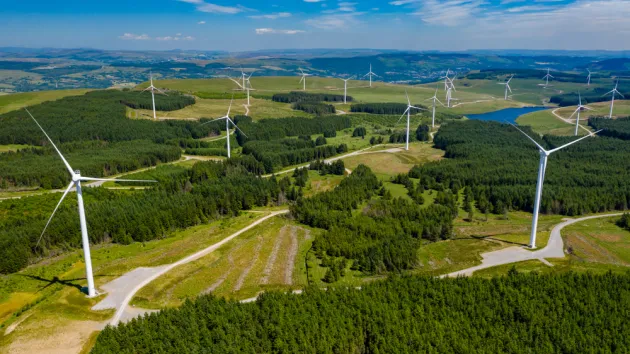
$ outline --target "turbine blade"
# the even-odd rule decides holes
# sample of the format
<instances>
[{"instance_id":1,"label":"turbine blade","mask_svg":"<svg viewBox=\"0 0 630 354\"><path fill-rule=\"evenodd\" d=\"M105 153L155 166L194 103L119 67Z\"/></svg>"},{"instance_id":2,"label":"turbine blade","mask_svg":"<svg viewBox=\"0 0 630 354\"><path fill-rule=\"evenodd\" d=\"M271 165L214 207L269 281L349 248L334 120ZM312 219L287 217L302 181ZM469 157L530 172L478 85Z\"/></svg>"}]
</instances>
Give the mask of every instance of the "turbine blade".
<instances>
[{"instance_id":1,"label":"turbine blade","mask_svg":"<svg viewBox=\"0 0 630 354\"><path fill-rule=\"evenodd\" d=\"M408 107L399 119L396 124L397 125L407 113L410 109L409 107Z\"/></svg>"},{"instance_id":2,"label":"turbine blade","mask_svg":"<svg viewBox=\"0 0 630 354\"><path fill-rule=\"evenodd\" d=\"M418 107L412 106L409 107L412 108L419 110L425 110L426 112L426 109Z\"/></svg>"},{"instance_id":3,"label":"turbine blade","mask_svg":"<svg viewBox=\"0 0 630 354\"><path fill-rule=\"evenodd\" d=\"M587 135L583 137L573 141L569 143L549 151L548 154L550 154L563 149L567 147L585 139L593 136L600 132L601 130L591 134Z\"/></svg>"},{"instance_id":4,"label":"turbine blade","mask_svg":"<svg viewBox=\"0 0 630 354\"><path fill-rule=\"evenodd\" d=\"M228 109L228 111L226 115L226 118L227 116L229 120L229 116L231 109L232 106L234 95L233 93L231 100L230 105Z\"/></svg>"},{"instance_id":5,"label":"turbine blade","mask_svg":"<svg viewBox=\"0 0 630 354\"><path fill-rule=\"evenodd\" d=\"M541 150L545 152L547 152L542 146L527 134L515 125L510 123L510 125L511 125L520 132L524 135L531 141Z\"/></svg>"},{"instance_id":6,"label":"turbine blade","mask_svg":"<svg viewBox=\"0 0 630 354\"><path fill-rule=\"evenodd\" d=\"M230 77L229 79L238 85L238 87L242 89L244 87L241 84L241 83L234 79Z\"/></svg>"},{"instance_id":7,"label":"turbine blade","mask_svg":"<svg viewBox=\"0 0 630 354\"><path fill-rule=\"evenodd\" d=\"M578 107L571 115L568 119L570 119L568 120L572 119L575 114L579 111L581 107Z\"/></svg>"},{"instance_id":8,"label":"turbine blade","mask_svg":"<svg viewBox=\"0 0 630 354\"><path fill-rule=\"evenodd\" d=\"M510 88L509 84L506 84L506 86L508 89L510 93L512 93L511 86Z\"/></svg>"},{"instance_id":9,"label":"turbine blade","mask_svg":"<svg viewBox=\"0 0 630 354\"><path fill-rule=\"evenodd\" d=\"M81 176L81 181L89 181L116 182L142 182L157 183L157 181L155 180L131 180L127 179L107 178L99 178L85 177Z\"/></svg>"},{"instance_id":10,"label":"turbine blade","mask_svg":"<svg viewBox=\"0 0 630 354\"><path fill-rule=\"evenodd\" d=\"M226 118L230 121L228 122L231 122L233 126L237 129L244 135L247 137L248 137L234 122L233 120L228 117Z\"/></svg>"},{"instance_id":11,"label":"turbine blade","mask_svg":"<svg viewBox=\"0 0 630 354\"><path fill-rule=\"evenodd\" d=\"M405 90L406 97L408 102L408 106L411 106L410 100L408 94L407 90Z\"/></svg>"},{"instance_id":12,"label":"turbine blade","mask_svg":"<svg viewBox=\"0 0 630 354\"><path fill-rule=\"evenodd\" d=\"M69 192L72 188L75 182L71 182L64 192L62 196L54 210L47 222L37 242L36 247L37 248L43 236L54 216L59 207Z\"/></svg>"},{"instance_id":13,"label":"turbine blade","mask_svg":"<svg viewBox=\"0 0 630 354\"><path fill-rule=\"evenodd\" d=\"M25 108L25 110L37 125L47 138L61 158L70 174L74 176L74 172L72 168L52 140L33 116L28 109Z\"/></svg>"},{"instance_id":14,"label":"turbine blade","mask_svg":"<svg viewBox=\"0 0 630 354\"><path fill-rule=\"evenodd\" d=\"M165 92L157 88L155 88L155 90L162 94L166 96L168 96Z\"/></svg>"}]
</instances>

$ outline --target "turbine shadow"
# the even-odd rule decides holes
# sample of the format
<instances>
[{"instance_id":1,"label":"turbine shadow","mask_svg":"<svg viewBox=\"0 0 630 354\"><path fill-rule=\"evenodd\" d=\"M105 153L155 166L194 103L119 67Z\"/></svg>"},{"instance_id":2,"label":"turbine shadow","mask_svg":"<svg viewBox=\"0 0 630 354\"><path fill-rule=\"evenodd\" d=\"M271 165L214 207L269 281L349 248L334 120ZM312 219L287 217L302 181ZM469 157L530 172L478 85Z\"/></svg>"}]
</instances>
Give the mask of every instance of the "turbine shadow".
<instances>
[{"instance_id":1,"label":"turbine shadow","mask_svg":"<svg viewBox=\"0 0 630 354\"><path fill-rule=\"evenodd\" d=\"M87 295L87 287L83 287L77 282L86 280L86 278L65 279L61 279L55 275L52 279L48 279L38 276L23 274L17 274L20 276L30 278L41 282L48 283L41 288L36 292L41 292L47 288L56 284L62 285L68 287L74 288ZM94 277L106 277L112 275L97 275Z\"/></svg>"}]
</instances>

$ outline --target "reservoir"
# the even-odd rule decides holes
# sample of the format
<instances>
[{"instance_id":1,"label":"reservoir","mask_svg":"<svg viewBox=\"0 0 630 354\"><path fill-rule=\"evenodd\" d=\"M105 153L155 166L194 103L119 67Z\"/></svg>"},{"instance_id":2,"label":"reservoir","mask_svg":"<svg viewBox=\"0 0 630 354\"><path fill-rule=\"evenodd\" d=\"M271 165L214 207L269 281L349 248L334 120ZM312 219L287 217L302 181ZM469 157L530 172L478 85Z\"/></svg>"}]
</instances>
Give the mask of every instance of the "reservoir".
<instances>
[{"instance_id":1,"label":"reservoir","mask_svg":"<svg viewBox=\"0 0 630 354\"><path fill-rule=\"evenodd\" d=\"M549 108L540 106L538 107L509 108L482 114L470 114L465 116L470 119L490 121L495 121L504 123L506 122L510 123L515 124L517 118L521 116L529 113L544 110Z\"/></svg>"}]
</instances>

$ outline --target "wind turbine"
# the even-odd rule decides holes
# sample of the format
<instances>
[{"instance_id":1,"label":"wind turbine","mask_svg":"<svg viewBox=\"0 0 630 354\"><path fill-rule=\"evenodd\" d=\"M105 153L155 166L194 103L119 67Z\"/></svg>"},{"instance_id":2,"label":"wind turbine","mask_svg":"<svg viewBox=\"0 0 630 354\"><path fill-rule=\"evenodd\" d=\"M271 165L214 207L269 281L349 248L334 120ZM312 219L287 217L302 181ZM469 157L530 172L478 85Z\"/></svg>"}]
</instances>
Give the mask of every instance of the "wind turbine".
<instances>
[{"instance_id":1,"label":"wind turbine","mask_svg":"<svg viewBox=\"0 0 630 354\"><path fill-rule=\"evenodd\" d=\"M250 80L254 72L253 72L246 78L245 87L245 88L247 92L247 106L250 106L250 90L254 89L252 85Z\"/></svg>"},{"instance_id":2,"label":"wind turbine","mask_svg":"<svg viewBox=\"0 0 630 354\"><path fill-rule=\"evenodd\" d=\"M589 107L585 106L582 105L581 96L581 95L579 92L579 104L577 108L574 112L569 118L570 119L577 113L576 123L575 130L575 136L579 135L578 134L579 125L580 117L580 113L582 109L591 110L593 110Z\"/></svg>"},{"instance_id":3,"label":"wind turbine","mask_svg":"<svg viewBox=\"0 0 630 354\"><path fill-rule=\"evenodd\" d=\"M347 85L348 81L354 78L354 76L351 77L347 79L344 79L340 78L343 82L344 80L344 104L347 104Z\"/></svg>"},{"instance_id":4,"label":"wind turbine","mask_svg":"<svg viewBox=\"0 0 630 354\"><path fill-rule=\"evenodd\" d=\"M451 79L447 77L446 78L446 79L448 83L447 88L446 99L447 103L447 107L450 108L451 106L451 100L453 100L452 96L452 92L455 91L456 93L456 88L453 80L456 78Z\"/></svg>"},{"instance_id":5,"label":"wind turbine","mask_svg":"<svg viewBox=\"0 0 630 354\"><path fill-rule=\"evenodd\" d=\"M46 230L64 199L74 186L76 190L80 225L86 270L86 277L88 284L87 288L89 297L95 297L96 293L93 276L89 240L82 193L81 182L104 181L137 182L150 182L154 183L157 181L143 180L134 180L114 179L94 178L81 176L80 171L73 169L61 153L52 140L29 111L25 109L29 115L41 130L61 158L72 178L72 180L64 192L60 200L54 210L41 234L36 246L38 246Z\"/></svg>"},{"instance_id":6,"label":"wind turbine","mask_svg":"<svg viewBox=\"0 0 630 354\"><path fill-rule=\"evenodd\" d=\"M157 88L153 85L152 74L151 72L150 77L150 86L144 90L142 92L150 90L151 92L152 97L153 117L155 119L157 119L156 114L155 99L154 92L157 91L165 95L167 94Z\"/></svg>"},{"instance_id":7,"label":"wind turbine","mask_svg":"<svg viewBox=\"0 0 630 354\"><path fill-rule=\"evenodd\" d=\"M590 86L592 73L589 69L587 69L588 73L587 80L587 86Z\"/></svg>"},{"instance_id":8,"label":"wind turbine","mask_svg":"<svg viewBox=\"0 0 630 354\"><path fill-rule=\"evenodd\" d=\"M617 94L621 96L622 98L626 98L618 91L618 79L617 81L614 89L607 93L602 96L605 96L609 94L612 94L612 98L609 116L610 119L612 119L614 105L615 99L615 94Z\"/></svg>"},{"instance_id":9,"label":"wind turbine","mask_svg":"<svg viewBox=\"0 0 630 354\"><path fill-rule=\"evenodd\" d=\"M505 99L507 102L508 98L508 89L510 93L512 93L511 89L509 85L514 76L513 74L507 81L507 82L502 83L498 83L498 84L503 85L505 85Z\"/></svg>"},{"instance_id":10,"label":"wind turbine","mask_svg":"<svg viewBox=\"0 0 630 354\"><path fill-rule=\"evenodd\" d=\"M233 102L233 98L232 98L227 114L224 116L208 122L201 124L203 125L207 124L211 122L217 121L225 119L226 120L227 146L227 152L228 158L231 158L230 137L230 123L244 135L247 137L247 136L233 121L229 115L230 115L231 107Z\"/></svg>"},{"instance_id":11,"label":"wind turbine","mask_svg":"<svg viewBox=\"0 0 630 354\"><path fill-rule=\"evenodd\" d=\"M538 219L539 212L544 180L547 164L548 157L553 153L563 149L580 141L595 135L601 131L601 130L578 139L557 148L550 150L545 149L532 138L512 123L510 124L530 140L538 147L540 154L539 170L538 175L535 199L534 210L530 240L530 246L532 249L536 248L536 239Z\"/></svg>"},{"instance_id":12,"label":"wind turbine","mask_svg":"<svg viewBox=\"0 0 630 354\"><path fill-rule=\"evenodd\" d=\"M549 85L549 79L551 78L555 78L550 74L550 70L548 67L547 72L547 73L543 78L543 80L546 80L546 82L544 86L544 87L548 87Z\"/></svg>"},{"instance_id":13,"label":"wind turbine","mask_svg":"<svg viewBox=\"0 0 630 354\"><path fill-rule=\"evenodd\" d=\"M363 77L369 76L370 83L369 84L370 89L372 86L372 80L373 76L378 77L380 77L374 73L373 74L372 68L372 64L370 64L370 71L365 75Z\"/></svg>"},{"instance_id":14,"label":"wind turbine","mask_svg":"<svg viewBox=\"0 0 630 354\"><path fill-rule=\"evenodd\" d=\"M300 83L303 83L303 91L306 91L306 77L311 75L307 74L300 68L299 71L300 69L301 74L301 78Z\"/></svg>"},{"instance_id":15,"label":"wind turbine","mask_svg":"<svg viewBox=\"0 0 630 354\"><path fill-rule=\"evenodd\" d=\"M450 72L450 68L449 68L446 73L445 76L440 78L440 79L444 79L444 82L445 86L444 91L447 91L449 86L449 80L450 80L449 76Z\"/></svg>"},{"instance_id":16,"label":"wind turbine","mask_svg":"<svg viewBox=\"0 0 630 354\"><path fill-rule=\"evenodd\" d=\"M406 138L406 149L408 152L409 148L410 128L410 110L412 109L425 110L425 109L417 107L411 105L409 97L407 91L406 92L406 96L408 103L407 108L403 114L401 116L399 120L396 124L398 124L402 118L406 115L407 115L407 119Z\"/></svg>"},{"instance_id":17,"label":"wind turbine","mask_svg":"<svg viewBox=\"0 0 630 354\"><path fill-rule=\"evenodd\" d=\"M432 100L433 104L432 105L432 129L436 128L435 127L435 120L436 106L436 102L439 102L443 107L444 105L437 97L438 89L436 86L436 90L434 96L426 100Z\"/></svg>"}]
</instances>

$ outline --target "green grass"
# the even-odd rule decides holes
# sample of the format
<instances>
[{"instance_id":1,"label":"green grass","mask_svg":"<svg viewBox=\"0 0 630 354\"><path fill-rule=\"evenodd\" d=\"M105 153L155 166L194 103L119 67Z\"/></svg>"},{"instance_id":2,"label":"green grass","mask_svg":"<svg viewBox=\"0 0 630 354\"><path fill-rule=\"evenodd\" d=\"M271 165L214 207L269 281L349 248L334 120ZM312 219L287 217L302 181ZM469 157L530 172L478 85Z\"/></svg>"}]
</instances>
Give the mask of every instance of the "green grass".
<instances>
[{"instance_id":1,"label":"green grass","mask_svg":"<svg viewBox=\"0 0 630 354\"><path fill-rule=\"evenodd\" d=\"M548 260L553 266L551 267L537 260L532 260L494 267L481 270L474 272L473 276L487 278L491 278L501 276L506 276L513 267L519 272L526 273L536 272L542 274L560 274L570 272L577 272L581 273L588 272L595 274L603 274L608 272L621 273L626 273L629 269L625 266L597 263L586 262L570 258L563 259L552 259Z\"/></svg>"},{"instance_id":2,"label":"green grass","mask_svg":"<svg viewBox=\"0 0 630 354\"><path fill-rule=\"evenodd\" d=\"M260 226L241 235L212 253L195 261L177 268L152 282L140 291L131 303L144 308L156 308L178 306L187 298L193 298L205 292L211 292L216 295L230 298L243 299L253 297L259 293L268 290L300 288L306 286L305 277L300 273L304 268L304 259L299 256L304 255L312 242L311 230L302 226L286 218L278 217L267 221ZM291 235L295 235L297 242L295 261L290 263ZM290 282L286 282L287 267L292 267L293 275Z\"/></svg>"},{"instance_id":3,"label":"green grass","mask_svg":"<svg viewBox=\"0 0 630 354\"><path fill-rule=\"evenodd\" d=\"M516 122L520 125L529 126L537 133L543 135L559 135L570 136L574 135L575 126L567 123L559 119L552 114L552 110L546 110L542 111L534 112L519 117ZM586 132L580 128L578 134L582 135Z\"/></svg>"},{"instance_id":4,"label":"green grass","mask_svg":"<svg viewBox=\"0 0 630 354\"><path fill-rule=\"evenodd\" d=\"M568 226L563 230L562 234L566 244L565 248L569 250L572 256L582 261L598 263L603 263L624 266L630 266L630 232L616 225L616 222L620 217L605 218L588 220Z\"/></svg>"},{"instance_id":5,"label":"green grass","mask_svg":"<svg viewBox=\"0 0 630 354\"><path fill-rule=\"evenodd\" d=\"M330 175L320 175L318 171L314 171L310 170L309 173L309 177L308 184L304 191L304 196L309 197L314 195L320 193L331 190L338 186L344 178L344 176Z\"/></svg>"},{"instance_id":6,"label":"green grass","mask_svg":"<svg viewBox=\"0 0 630 354\"><path fill-rule=\"evenodd\" d=\"M44 91L38 92L20 93L0 96L0 114L34 105L47 101L51 101L63 98L64 97L82 95L91 90L83 89L78 89L76 90L66 90Z\"/></svg>"},{"instance_id":7,"label":"green grass","mask_svg":"<svg viewBox=\"0 0 630 354\"><path fill-rule=\"evenodd\" d=\"M17 151L21 149L30 148L35 146L27 145L11 144L9 145L0 145L0 153L12 151Z\"/></svg>"}]
</instances>

